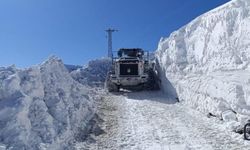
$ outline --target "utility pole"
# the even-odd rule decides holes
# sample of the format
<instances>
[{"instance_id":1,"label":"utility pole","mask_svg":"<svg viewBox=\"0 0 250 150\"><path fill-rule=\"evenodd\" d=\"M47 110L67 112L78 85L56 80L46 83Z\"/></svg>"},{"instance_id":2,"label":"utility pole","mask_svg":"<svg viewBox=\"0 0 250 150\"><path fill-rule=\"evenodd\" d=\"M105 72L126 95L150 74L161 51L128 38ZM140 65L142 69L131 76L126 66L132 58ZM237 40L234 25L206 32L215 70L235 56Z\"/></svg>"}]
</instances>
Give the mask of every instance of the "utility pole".
<instances>
[{"instance_id":1,"label":"utility pole","mask_svg":"<svg viewBox=\"0 0 250 150\"><path fill-rule=\"evenodd\" d=\"M108 34L108 57L111 58L113 57L112 54L113 56L112 51L112 34L113 32L117 32L119 30L108 28L110 29L105 30Z\"/></svg>"}]
</instances>

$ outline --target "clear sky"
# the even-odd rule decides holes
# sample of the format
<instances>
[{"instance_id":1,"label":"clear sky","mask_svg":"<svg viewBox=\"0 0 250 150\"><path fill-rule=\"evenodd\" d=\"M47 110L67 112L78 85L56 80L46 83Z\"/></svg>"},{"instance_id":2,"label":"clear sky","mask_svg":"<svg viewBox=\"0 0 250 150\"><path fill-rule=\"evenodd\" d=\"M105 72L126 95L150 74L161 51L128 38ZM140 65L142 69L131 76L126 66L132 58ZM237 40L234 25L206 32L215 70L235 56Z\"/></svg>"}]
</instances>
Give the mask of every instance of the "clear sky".
<instances>
[{"instance_id":1,"label":"clear sky","mask_svg":"<svg viewBox=\"0 0 250 150\"><path fill-rule=\"evenodd\" d=\"M106 34L104 30L110 27L118 29L120 31L113 34L113 49L139 47L147 50L154 51L157 47L159 41L161 37L166 37L171 33L189 22L196 17L212 9L229 1L230 0L0 0L0 66L5 66L15 64L19 67L26 67L38 64L45 60L50 55L55 55L63 59L66 64L75 64L79 65L86 64L89 60L102 57L107 56L107 41Z\"/></svg>"}]
</instances>

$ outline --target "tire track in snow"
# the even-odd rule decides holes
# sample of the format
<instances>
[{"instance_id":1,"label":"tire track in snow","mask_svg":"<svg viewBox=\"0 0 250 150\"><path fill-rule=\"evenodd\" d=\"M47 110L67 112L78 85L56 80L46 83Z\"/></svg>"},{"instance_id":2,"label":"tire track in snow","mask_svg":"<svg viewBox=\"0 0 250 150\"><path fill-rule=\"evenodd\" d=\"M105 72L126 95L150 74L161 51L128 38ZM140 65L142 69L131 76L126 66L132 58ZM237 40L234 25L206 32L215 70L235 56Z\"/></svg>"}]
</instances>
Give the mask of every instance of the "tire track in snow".
<instances>
[{"instance_id":1,"label":"tire track in snow","mask_svg":"<svg viewBox=\"0 0 250 150\"><path fill-rule=\"evenodd\" d=\"M250 144L245 144L243 140L239 138L234 139L233 133L221 128L220 124L212 119L208 119L205 115L179 103L175 104L172 101L165 97L159 92L137 92L135 93L123 93L119 96L115 95L111 95L105 96L104 101L101 102L104 104L100 112L105 121L103 127L107 133L96 138L96 143L88 144L88 149L113 150L119 149L120 150L174 150L178 149L183 150L217 150L226 149L230 150L232 149L249 150Z\"/></svg>"}]
</instances>

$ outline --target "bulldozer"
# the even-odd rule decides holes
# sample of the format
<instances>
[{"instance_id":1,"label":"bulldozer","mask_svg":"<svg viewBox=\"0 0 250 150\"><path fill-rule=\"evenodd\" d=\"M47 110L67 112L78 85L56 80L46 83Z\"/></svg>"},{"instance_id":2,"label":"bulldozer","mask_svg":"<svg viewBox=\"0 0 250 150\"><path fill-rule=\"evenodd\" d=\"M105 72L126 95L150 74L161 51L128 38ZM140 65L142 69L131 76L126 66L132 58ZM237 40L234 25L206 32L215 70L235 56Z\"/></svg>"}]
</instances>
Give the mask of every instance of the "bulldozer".
<instances>
[{"instance_id":1,"label":"bulldozer","mask_svg":"<svg viewBox=\"0 0 250 150\"><path fill-rule=\"evenodd\" d=\"M117 53L116 57L112 57L112 66L107 75L105 83L106 89L110 92L119 92L121 88L122 89L135 90L154 90L159 89L159 85L157 77L157 71L155 70L154 63L151 62L149 58L149 52L145 52L145 51L139 48L122 48L117 51Z\"/></svg>"}]
</instances>

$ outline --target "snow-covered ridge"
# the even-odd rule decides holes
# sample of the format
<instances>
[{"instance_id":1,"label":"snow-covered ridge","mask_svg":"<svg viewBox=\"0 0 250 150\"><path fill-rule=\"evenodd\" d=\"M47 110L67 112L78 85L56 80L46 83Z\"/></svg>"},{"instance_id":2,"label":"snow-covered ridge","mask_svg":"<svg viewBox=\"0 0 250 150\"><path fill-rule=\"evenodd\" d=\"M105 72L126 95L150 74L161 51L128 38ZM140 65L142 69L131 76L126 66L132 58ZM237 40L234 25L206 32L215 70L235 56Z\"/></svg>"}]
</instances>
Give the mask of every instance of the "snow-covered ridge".
<instances>
[{"instance_id":1,"label":"snow-covered ridge","mask_svg":"<svg viewBox=\"0 0 250 150\"><path fill-rule=\"evenodd\" d=\"M20 149L40 149L44 148L51 149L66 149L72 146L73 139L79 139L86 126L86 125L93 115L93 106L89 90L85 87L74 80L70 75L61 60L56 57L51 57L41 65L23 70L16 69L16 67L0 68L0 143L5 144L7 148Z\"/></svg>"},{"instance_id":2,"label":"snow-covered ridge","mask_svg":"<svg viewBox=\"0 0 250 150\"><path fill-rule=\"evenodd\" d=\"M177 31L173 32L169 38L161 38L156 54L157 60L159 65L162 79L167 78L176 90L180 100L184 100L196 108L204 112L212 113L218 116L223 117L224 112L230 111L238 117L236 119L244 121L250 114L250 98L249 94L250 84L249 85L250 77L249 67L250 59L250 0L233 0L228 3L198 17L188 24ZM164 81L162 85L166 84Z\"/></svg>"}]
</instances>

